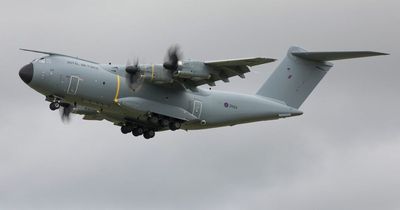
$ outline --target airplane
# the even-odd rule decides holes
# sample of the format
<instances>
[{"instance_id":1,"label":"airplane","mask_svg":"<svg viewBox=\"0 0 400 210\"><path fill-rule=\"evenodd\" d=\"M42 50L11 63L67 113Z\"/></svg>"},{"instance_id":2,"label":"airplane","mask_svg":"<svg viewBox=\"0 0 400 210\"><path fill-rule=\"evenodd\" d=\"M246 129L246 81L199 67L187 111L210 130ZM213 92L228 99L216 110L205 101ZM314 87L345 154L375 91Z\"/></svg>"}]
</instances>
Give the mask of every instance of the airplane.
<instances>
[{"instance_id":1,"label":"airplane","mask_svg":"<svg viewBox=\"0 0 400 210\"><path fill-rule=\"evenodd\" d=\"M59 109L63 120L68 120L71 113L82 115L84 120L107 120L118 126L123 134L132 133L133 136L143 136L146 140L154 137L156 132L166 131L207 129L261 121L273 120L301 115L304 113L298 109L333 65L330 61L384 55L389 54L369 51L310 52L298 47L291 47L281 63L254 95L250 95L206 89L200 86L215 86L217 81L229 82L229 78L237 76L245 79L245 73L249 72L251 67L276 61L275 59L262 57L208 61L182 60L182 53L177 45L169 48L163 64L140 64L138 60L133 64L129 63L125 65L102 64L79 58L56 53L25 49L20 50L48 55L37 59L19 69L19 76L30 87L45 96L51 110Z\"/></svg>"}]
</instances>

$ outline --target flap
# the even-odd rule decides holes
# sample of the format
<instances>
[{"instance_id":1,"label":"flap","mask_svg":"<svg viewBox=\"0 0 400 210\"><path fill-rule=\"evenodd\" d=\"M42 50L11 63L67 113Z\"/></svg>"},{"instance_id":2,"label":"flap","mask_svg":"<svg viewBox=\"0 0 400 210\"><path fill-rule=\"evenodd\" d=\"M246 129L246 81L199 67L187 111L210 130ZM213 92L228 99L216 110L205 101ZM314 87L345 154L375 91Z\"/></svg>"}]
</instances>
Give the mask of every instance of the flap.
<instances>
[{"instance_id":1,"label":"flap","mask_svg":"<svg viewBox=\"0 0 400 210\"><path fill-rule=\"evenodd\" d=\"M267 63L273 62L276 60L275 59L259 57L254 57L256 58L252 58L232 59L224 60L210 61L206 61L205 64L211 66L217 67L221 67L226 66L224 67L237 66L250 66L250 67Z\"/></svg>"}]
</instances>

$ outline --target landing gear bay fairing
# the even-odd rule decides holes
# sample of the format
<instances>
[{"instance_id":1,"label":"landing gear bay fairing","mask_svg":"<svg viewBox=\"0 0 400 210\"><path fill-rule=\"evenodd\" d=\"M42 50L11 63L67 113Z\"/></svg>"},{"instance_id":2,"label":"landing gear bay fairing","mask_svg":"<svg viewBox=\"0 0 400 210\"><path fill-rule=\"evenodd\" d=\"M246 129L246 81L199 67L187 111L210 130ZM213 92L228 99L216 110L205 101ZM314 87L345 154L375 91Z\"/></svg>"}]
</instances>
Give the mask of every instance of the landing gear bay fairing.
<instances>
[{"instance_id":1,"label":"landing gear bay fairing","mask_svg":"<svg viewBox=\"0 0 400 210\"><path fill-rule=\"evenodd\" d=\"M176 45L168 50L164 64L142 64L138 61L124 65L102 64L65 55L54 53L23 49L21 50L46 54L48 56L37 59L23 67L18 74L22 80L33 89L45 96L51 110L60 110L62 120L68 120L71 113L83 115L84 120L107 120L120 127L121 132L125 134L130 133L134 136L142 136L147 139L153 138L156 132L165 131L206 129L260 121L272 120L296 116L304 113L298 109L333 65L330 61L371 56L387 55L383 53L366 51L330 52L309 52L297 47L290 48L285 58L272 74L254 95L249 95L198 88L203 85L215 86L217 81L229 82L229 78L236 76L244 78L253 66L274 62L275 59L261 57L211 61L190 61L181 60L181 53Z\"/></svg>"}]
</instances>

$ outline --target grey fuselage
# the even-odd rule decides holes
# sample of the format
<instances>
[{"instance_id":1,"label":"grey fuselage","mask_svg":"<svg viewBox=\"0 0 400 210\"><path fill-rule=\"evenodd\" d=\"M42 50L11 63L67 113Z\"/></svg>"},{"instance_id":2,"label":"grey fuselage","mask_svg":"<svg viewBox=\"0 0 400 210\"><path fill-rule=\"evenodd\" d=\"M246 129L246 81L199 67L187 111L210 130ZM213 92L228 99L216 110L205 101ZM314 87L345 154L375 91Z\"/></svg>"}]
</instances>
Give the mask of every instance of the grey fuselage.
<instances>
[{"instance_id":1,"label":"grey fuselage","mask_svg":"<svg viewBox=\"0 0 400 210\"><path fill-rule=\"evenodd\" d=\"M245 123L283 118L303 114L299 110L291 107L280 101L257 95L249 95L203 89L195 87L188 88L177 83L169 84L156 84L145 81L133 89L129 86L126 78L125 65L116 65L100 64L66 56L52 55L32 61L33 67L33 77L28 85L47 97L57 97L68 103L87 108L85 112L79 113L87 115L98 115L102 119L108 120L117 125L121 125L130 120L140 123L146 123L145 115L151 112L174 118L178 113L184 121L182 129L186 130L211 128ZM143 68L160 68L162 65L142 65ZM148 103L149 110L145 109ZM130 102L125 104L124 100Z\"/></svg>"}]
</instances>

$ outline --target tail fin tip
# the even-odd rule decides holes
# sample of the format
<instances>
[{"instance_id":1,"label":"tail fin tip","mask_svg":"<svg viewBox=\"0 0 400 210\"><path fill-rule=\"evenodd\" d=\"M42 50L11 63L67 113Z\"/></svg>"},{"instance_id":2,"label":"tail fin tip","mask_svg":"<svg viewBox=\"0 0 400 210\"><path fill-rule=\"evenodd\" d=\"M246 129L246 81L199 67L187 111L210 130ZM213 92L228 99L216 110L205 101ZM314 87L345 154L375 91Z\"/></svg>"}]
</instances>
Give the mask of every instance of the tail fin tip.
<instances>
[{"instance_id":1,"label":"tail fin tip","mask_svg":"<svg viewBox=\"0 0 400 210\"><path fill-rule=\"evenodd\" d=\"M298 47L293 47L289 49L289 53L290 53L294 56L307 60L319 62L329 61L340 60L358 58L377 56L381 56L388 55L390 54L380 52L370 51L343 51L321 52L308 52Z\"/></svg>"}]
</instances>

